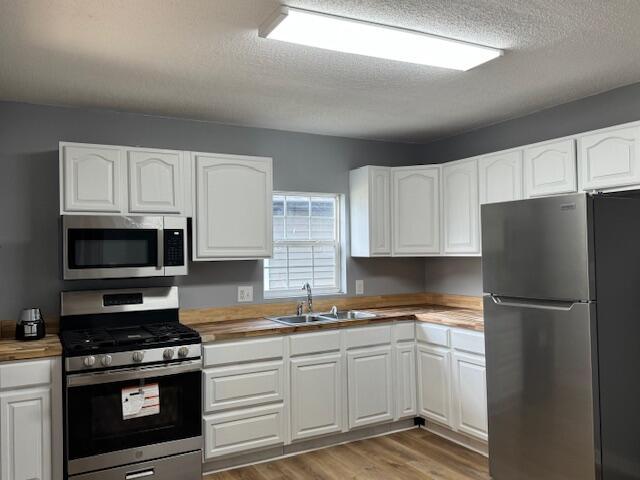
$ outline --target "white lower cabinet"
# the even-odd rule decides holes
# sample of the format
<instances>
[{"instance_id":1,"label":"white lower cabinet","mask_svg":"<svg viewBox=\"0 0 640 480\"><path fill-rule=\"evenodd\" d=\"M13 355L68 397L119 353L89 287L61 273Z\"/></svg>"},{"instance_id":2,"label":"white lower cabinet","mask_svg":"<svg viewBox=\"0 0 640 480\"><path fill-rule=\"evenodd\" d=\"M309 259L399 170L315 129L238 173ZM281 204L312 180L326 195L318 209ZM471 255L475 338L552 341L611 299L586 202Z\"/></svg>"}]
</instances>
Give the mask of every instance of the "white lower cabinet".
<instances>
[{"instance_id":1,"label":"white lower cabinet","mask_svg":"<svg viewBox=\"0 0 640 480\"><path fill-rule=\"evenodd\" d=\"M40 359L27 361L0 363L0 480L57 480L61 478L61 445L57 438L60 434L62 410L59 384L61 377L59 359ZM56 442L52 441L52 434L55 430Z\"/></svg>"},{"instance_id":2,"label":"white lower cabinet","mask_svg":"<svg viewBox=\"0 0 640 480\"><path fill-rule=\"evenodd\" d=\"M237 410L206 416L204 420L205 451L204 453L205 459L213 459L227 455L259 449L284 443L284 426L283 403L262 406L241 410Z\"/></svg>"},{"instance_id":3,"label":"white lower cabinet","mask_svg":"<svg viewBox=\"0 0 640 480\"><path fill-rule=\"evenodd\" d=\"M399 343L394 347L395 355L395 375L396 385L395 389L396 411L396 418L415 417L417 413L416 380L416 352L415 341Z\"/></svg>"},{"instance_id":4,"label":"white lower cabinet","mask_svg":"<svg viewBox=\"0 0 640 480\"><path fill-rule=\"evenodd\" d=\"M456 420L455 427L459 431L486 441L488 437L487 403L486 392L486 373L485 360L483 356L458 352L453 352L453 373Z\"/></svg>"},{"instance_id":5,"label":"white lower cabinet","mask_svg":"<svg viewBox=\"0 0 640 480\"><path fill-rule=\"evenodd\" d=\"M0 460L2 471L0 478L8 480L47 480L51 478L51 430L50 387L5 392L0 394L0 430L2 450Z\"/></svg>"},{"instance_id":6,"label":"white lower cabinet","mask_svg":"<svg viewBox=\"0 0 640 480\"><path fill-rule=\"evenodd\" d=\"M387 423L419 416L455 432L487 441L486 383L483 333L424 322L398 321L380 324L256 339L238 340L204 345L203 397L204 461L214 461L258 450L282 446L284 454L287 445L324 436L341 434L353 429Z\"/></svg>"},{"instance_id":7,"label":"white lower cabinet","mask_svg":"<svg viewBox=\"0 0 640 480\"><path fill-rule=\"evenodd\" d=\"M290 400L291 422L291 440L298 440L341 431L343 426L342 417L342 356L340 352L332 354L308 357L294 358L290 360L291 376L291 396Z\"/></svg>"},{"instance_id":8,"label":"white lower cabinet","mask_svg":"<svg viewBox=\"0 0 640 480\"><path fill-rule=\"evenodd\" d=\"M205 386L204 401L205 412L210 412L280 401L284 400L284 367L283 360L266 362L236 366L227 366L205 370L203 381Z\"/></svg>"},{"instance_id":9,"label":"white lower cabinet","mask_svg":"<svg viewBox=\"0 0 640 480\"><path fill-rule=\"evenodd\" d=\"M349 427L354 428L393 420L392 368L391 345L381 346L355 350L347 352L348 368Z\"/></svg>"},{"instance_id":10,"label":"white lower cabinet","mask_svg":"<svg viewBox=\"0 0 640 480\"><path fill-rule=\"evenodd\" d=\"M454 431L484 441L488 440L486 378L483 333L468 330L425 324L417 327L418 404L420 416L444 426Z\"/></svg>"},{"instance_id":11,"label":"white lower cabinet","mask_svg":"<svg viewBox=\"0 0 640 480\"><path fill-rule=\"evenodd\" d=\"M419 384L418 395L419 412L421 416L447 426L451 426L451 354L447 348L418 344L417 349L417 360Z\"/></svg>"}]
</instances>

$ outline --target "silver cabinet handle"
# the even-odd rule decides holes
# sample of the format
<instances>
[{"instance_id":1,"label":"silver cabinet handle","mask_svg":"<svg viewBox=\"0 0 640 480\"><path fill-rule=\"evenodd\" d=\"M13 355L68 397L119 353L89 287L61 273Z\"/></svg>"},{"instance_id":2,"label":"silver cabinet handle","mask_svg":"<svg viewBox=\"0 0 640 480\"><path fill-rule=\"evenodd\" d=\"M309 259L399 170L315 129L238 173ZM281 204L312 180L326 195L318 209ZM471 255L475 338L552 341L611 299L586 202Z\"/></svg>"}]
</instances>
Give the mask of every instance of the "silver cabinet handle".
<instances>
[{"instance_id":1,"label":"silver cabinet handle","mask_svg":"<svg viewBox=\"0 0 640 480\"><path fill-rule=\"evenodd\" d=\"M149 469L143 471L133 472L125 474L125 480L132 480L147 477L154 476L155 472L153 468Z\"/></svg>"}]
</instances>

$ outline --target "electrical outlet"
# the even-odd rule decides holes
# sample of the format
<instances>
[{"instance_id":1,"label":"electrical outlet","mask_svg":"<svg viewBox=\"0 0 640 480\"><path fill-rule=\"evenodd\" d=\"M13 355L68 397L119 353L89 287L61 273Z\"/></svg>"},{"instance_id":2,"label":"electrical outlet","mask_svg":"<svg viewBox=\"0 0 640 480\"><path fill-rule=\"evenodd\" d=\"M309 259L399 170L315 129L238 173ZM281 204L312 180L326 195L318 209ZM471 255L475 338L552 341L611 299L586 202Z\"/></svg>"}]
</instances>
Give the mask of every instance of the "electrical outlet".
<instances>
[{"instance_id":1,"label":"electrical outlet","mask_svg":"<svg viewBox=\"0 0 640 480\"><path fill-rule=\"evenodd\" d=\"M240 302L252 302L253 300L253 286L238 286L237 293L237 301Z\"/></svg>"},{"instance_id":2,"label":"electrical outlet","mask_svg":"<svg viewBox=\"0 0 640 480\"><path fill-rule=\"evenodd\" d=\"M363 295L364 293L364 281L362 280L357 280L356 279L355 284L356 295Z\"/></svg>"}]
</instances>

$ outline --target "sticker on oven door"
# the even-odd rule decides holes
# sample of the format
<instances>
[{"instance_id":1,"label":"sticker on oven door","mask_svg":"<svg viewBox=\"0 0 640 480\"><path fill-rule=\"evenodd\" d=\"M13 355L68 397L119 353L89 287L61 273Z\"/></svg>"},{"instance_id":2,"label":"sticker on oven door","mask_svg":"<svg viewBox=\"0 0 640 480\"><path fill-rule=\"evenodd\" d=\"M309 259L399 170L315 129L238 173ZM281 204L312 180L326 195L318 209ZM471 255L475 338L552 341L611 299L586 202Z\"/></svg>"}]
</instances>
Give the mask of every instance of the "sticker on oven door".
<instances>
[{"instance_id":1,"label":"sticker on oven door","mask_svg":"<svg viewBox=\"0 0 640 480\"><path fill-rule=\"evenodd\" d=\"M136 387L128 387L122 389L122 411L124 420L143 417L160 413L159 394L159 387L157 383Z\"/></svg>"}]
</instances>

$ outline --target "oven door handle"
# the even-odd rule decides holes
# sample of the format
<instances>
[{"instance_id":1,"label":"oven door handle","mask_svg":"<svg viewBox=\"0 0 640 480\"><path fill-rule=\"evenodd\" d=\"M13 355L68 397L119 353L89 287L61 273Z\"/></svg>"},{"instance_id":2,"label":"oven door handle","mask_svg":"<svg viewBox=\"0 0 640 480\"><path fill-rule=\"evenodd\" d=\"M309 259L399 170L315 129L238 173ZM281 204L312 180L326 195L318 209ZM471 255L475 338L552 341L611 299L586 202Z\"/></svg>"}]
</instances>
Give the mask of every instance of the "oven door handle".
<instances>
[{"instance_id":1,"label":"oven door handle","mask_svg":"<svg viewBox=\"0 0 640 480\"><path fill-rule=\"evenodd\" d=\"M109 383L155 377L165 376L202 370L202 361L199 359L165 365L129 368L67 375L66 379L67 386L71 387Z\"/></svg>"},{"instance_id":2,"label":"oven door handle","mask_svg":"<svg viewBox=\"0 0 640 480\"><path fill-rule=\"evenodd\" d=\"M125 478L125 480L131 480L143 478L156 475L155 474L155 470L152 468L146 470L128 473L126 473Z\"/></svg>"}]
</instances>

